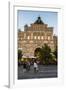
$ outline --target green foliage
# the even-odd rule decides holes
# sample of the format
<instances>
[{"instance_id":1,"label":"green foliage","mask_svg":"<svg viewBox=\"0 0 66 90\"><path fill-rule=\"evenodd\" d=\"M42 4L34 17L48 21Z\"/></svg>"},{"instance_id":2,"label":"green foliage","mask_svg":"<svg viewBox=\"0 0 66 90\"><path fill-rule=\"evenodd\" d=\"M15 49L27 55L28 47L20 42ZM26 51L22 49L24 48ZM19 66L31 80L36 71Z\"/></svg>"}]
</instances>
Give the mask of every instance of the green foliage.
<instances>
[{"instance_id":1,"label":"green foliage","mask_svg":"<svg viewBox=\"0 0 66 90\"><path fill-rule=\"evenodd\" d=\"M18 60L21 60L22 58L22 50L18 50Z\"/></svg>"},{"instance_id":2,"label":"green foliage","mask_svg":"<svg viewBox=\"0 0 66 90\"><path fill-rule=\"evenodd\" d=\"M46 44L44 44L41 48L37 48L35 51L35 55L37 58L38 59L44 64L50 64L52 61L54 57L53 56L51 52L51 48Z\"/></svg>"},{"instance_id":3,"label":"green foliage","mask_svg":"<svg viewBox=\"0 0 66 90\"><path fill-rule=\"evenodd\" d=\"M45 60L45 64L49 64L50 59L52 59L51 51L50 47L46 44L45 43L43 47L42 45L41 52L41 58L44 62Z\"/></svg>"},{"instance_id":4,"label":"green foliage","mask_svg":"<svg viewBox=\"0 0 66 90\"><path fill-rule=\"evenodd\" d=\"M55 51L52 53L56 56L55 57L57 61L57 54L58 56L57 51L57 47L56 45Z\"/></svg>"}]
</instances>

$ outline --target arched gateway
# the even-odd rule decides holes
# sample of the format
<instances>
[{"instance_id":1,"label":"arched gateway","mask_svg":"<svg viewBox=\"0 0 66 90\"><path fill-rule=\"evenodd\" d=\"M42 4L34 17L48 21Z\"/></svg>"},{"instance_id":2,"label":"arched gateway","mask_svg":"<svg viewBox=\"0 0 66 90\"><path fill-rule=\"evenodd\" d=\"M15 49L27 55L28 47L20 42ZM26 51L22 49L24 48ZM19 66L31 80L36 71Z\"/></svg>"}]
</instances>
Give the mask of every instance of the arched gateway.
<instances>
[{"instance_id":1,"label":"arched gateway","mask_svg":"<svg viewBox=\"0 0 66 90\"><path fill-rule=\"evenodd\" d=\"M33 56L34 56L34 52L36 48L41 47L43 46L41 45L48 44L46 45L50 46L51 49L54 50L57 43L57 40L56 42L57 39L54 39L56 38L58 37L54 36L56 37L54 38L53 34L53 27L48 27L48 25L44 23L43 22L41 19L41 17L38 17L36 21L32 24L30 25L32 26L25 25L24 30L25 31L18 31L18 48L22 48L23 55L26 56L30 56L28 57Z\"/></svg>"}]
</instances>

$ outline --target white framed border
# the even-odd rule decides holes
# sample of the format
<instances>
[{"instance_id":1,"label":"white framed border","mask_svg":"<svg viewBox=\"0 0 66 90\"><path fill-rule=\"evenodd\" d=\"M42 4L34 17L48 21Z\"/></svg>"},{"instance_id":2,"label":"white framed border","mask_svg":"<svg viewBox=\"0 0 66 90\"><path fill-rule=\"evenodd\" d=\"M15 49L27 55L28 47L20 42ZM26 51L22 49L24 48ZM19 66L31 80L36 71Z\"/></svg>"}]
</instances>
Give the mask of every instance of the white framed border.
<instances>
[{"instance_id":1,"label":"white framed border","mask_svg":"<svg viewBox=\"0 0 66 90\"><path fill-rule=\"evenodd\" d=\"M64 63L63 59L64 61L63 54L63 48L64 44L63 39L64 35L63 37L63 10L62 6L54 5L52 7L52 5L36 4L30 3L32 4L28 3L30 4L25 3L21 3L9 2L9 34L10 32L9 37L9 41L10 39L9 44L9 49L10 47L9 54L9 86L10 88L15 87L26 87L24 86L29 87L37 87L52 86L63 85L63 83L64 79L63 81L64 75L63 75L64 73ZM17 79L18 72L17 68L18 70L17 63L17 10L25 10L40 11L48 11L57 12L58 14L58 78L48 78L36 79L20 80Z\"/></svg>"}]
</instances>

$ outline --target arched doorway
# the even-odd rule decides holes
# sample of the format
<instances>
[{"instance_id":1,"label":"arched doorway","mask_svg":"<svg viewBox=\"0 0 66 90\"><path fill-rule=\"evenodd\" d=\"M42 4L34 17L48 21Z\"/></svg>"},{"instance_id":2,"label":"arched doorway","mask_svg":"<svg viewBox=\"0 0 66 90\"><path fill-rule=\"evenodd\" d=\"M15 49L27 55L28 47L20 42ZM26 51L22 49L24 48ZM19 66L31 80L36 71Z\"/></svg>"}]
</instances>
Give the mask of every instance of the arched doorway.
<instances>
[{"instance_id":1,"label":"arched doorway","mask_svg":"<svg viewBox=\"0 0 66 90\"><path fill-rule=\"evenodd\" d=\"M41 48L39 47L34 50L34 56L36 57L37 61L39 61L40 64L41 60L40 59L41 55L40 57L41 53Z\"/></svg>"},{"instance_id":2,"label":"arched doorway","mask_svg":"<svg viewBox=\"0 0 66 90\"><path fill-rule=\"evenodd\" d=\"M34 52L34 56L38 56L36 55L39 54L41 52L41 48L39 47L35 49Z\"/></svg>"}]
</instances>

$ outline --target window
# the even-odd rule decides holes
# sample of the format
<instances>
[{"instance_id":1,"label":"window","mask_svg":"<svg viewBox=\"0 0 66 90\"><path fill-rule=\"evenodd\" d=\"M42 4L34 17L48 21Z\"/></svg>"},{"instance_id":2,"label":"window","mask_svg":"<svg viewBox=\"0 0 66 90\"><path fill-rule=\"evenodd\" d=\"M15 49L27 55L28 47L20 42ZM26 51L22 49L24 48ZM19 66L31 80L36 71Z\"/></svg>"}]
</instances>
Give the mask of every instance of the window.
<instances>
[{"instance_id":1,"label":"window","mask_svg":"<svg viewBox=\"0 0 66 90\"><path fill-rule=\"evenodd\" d=\"M30 36L28 36L27 39L30 39Z\"/></svg>"},{"instance_id":2,"label":"window","mask_svg":"<svg viewBox=\"0 0 66 90\"><path fill-rule=\"evenodd\" d=\"M50 40L50 36L48 36L48 40Z\"/></svg>"},{"instance_id":3,"label":"window","mask_svg":"<svg viewBox=\"0 0 66 90\"><path fill-rule=\"evenodd\" d=\"M40 36L38 36L39 41L40 40Z\"/></svg>"},{"instance_id":4,"label":"window","mask_svg":"<svg viewBox=\"0 0 66 90\"><path fill-rule=\"evenodd\" d=\"M43 40L43 36L41 36L42 41Z\"/></svg>"},{"instance_id":5,"label":"window","mask_svg":"<svg viewBox=\"0 0 66 90\"><path fill-rule=\"evenodd\" d=\"M34 36L34 40L35 39L38 37Z\"/></svg>"}]
</instances>

